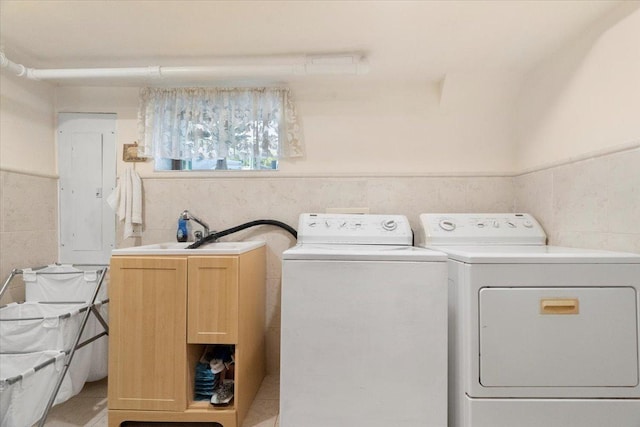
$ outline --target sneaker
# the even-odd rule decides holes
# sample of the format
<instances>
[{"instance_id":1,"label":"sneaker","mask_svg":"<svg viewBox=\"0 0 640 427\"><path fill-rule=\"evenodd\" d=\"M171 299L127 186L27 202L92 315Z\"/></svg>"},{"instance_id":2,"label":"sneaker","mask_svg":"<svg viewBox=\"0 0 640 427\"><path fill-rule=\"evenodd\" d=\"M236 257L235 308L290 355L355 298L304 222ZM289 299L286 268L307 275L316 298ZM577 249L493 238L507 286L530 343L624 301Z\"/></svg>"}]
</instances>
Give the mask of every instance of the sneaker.
<instances>
[{"instance_id":1,"label":"sneaker","mask_svg":"<svg viewBox=\"0 0 640 427\"><path fill-rule=\"evenodd\" d=\"M211 399L211 404L216 405L228 405L234 396L234 381L228 380L214 390Z\"/></svg>"}]
</instances>

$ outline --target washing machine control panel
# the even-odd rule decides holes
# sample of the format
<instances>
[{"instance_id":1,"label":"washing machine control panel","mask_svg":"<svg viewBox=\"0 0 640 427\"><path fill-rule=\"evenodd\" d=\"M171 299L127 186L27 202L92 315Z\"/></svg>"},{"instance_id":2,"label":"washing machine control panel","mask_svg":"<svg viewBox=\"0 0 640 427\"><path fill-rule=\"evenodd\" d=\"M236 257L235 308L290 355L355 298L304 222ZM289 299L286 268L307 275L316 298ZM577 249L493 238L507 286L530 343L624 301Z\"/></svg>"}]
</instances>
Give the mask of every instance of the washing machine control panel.
<instances>
[{"instance_id":1,"label":"washing machine control panel","mask_svg":"<svg viewBox=\"0 0 640 427\"><path fill-rule=\"evenodd\" d=\"M546 234L538 222L529 214L515 214L506 213L502 214L421 214L420 219L420 243L426 246L433 245L544 245L546 241Z\"/></svg>"},{"instance_id":2,"label":"washing machine control panel","mask_svg":"<svg viewBox=\"0 0 640 427\"><path fill-rule=\"evenodd\" d=\"M357 244L364 244L413 245L413 234L407 218L402 215L343 214L306 213L301 215L299 219L298 238L298 243Z\"/></svg>"}]
</instances>

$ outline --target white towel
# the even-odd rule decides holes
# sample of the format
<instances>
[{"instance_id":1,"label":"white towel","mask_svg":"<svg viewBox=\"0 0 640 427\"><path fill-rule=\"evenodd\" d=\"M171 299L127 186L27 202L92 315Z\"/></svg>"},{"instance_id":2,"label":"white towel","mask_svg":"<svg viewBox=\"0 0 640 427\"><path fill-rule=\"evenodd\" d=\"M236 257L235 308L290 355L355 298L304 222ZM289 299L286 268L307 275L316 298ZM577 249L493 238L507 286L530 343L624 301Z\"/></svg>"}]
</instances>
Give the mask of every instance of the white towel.
<instances>
[{"instance_id":1,"label":"white towel","mask_svg":"<svg viewBox=\"0 0 640 427\"><path fill-rule=\"evenodd\" d=\"M141 180L139 176L135 170L131 169L131 181L132 197L131 210L131 223L138 225L142 225L142 189Z\"/></svg>"},{"instance_id":2,"label":"white towel","mask_svg":"<svg viewBox=\"0 0 640 427\"><path fill-rule=\"evenodd\" d=\"M117 186L107 199L107 203L115 210L120 221L124 221L124 238L133 237L138 237L142 235L142 192L141 179L134 169L130 166L125 169L124 173L120 178Z\"/></svg>"}]
</instances>

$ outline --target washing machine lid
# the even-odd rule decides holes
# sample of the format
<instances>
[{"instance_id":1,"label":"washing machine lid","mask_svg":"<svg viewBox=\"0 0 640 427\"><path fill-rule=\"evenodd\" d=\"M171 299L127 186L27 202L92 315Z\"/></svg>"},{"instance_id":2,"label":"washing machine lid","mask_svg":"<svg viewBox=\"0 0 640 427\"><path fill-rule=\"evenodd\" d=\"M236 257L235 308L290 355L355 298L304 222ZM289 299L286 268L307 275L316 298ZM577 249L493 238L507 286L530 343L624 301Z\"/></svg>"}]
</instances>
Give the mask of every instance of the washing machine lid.
<instances>
[{"instance_id":1,"label":"washing machine lid","mask_svg":"<svg viewBox=\"0 0 640 427\"><path fill-rule=\"evenodd\" d=\"M538 264L559 263L618 264L640 264L640 254L594 250L542 245L505 245L483 246L444 246L436 245L429 248L446 253L450 259L466 263L475 264L481 263L493 264L540 263Z\"/></svg>"},{"instance_id":2,"label":"washing machine lid","mask_svg":"<svg viewBox=\"0 0 640 427\"><path fill-rule=\"evenodd\" d=\"M445 253L433 250L411 246L403 245L344 245L340 244L336 245L316 244L299 244L283 252L283 260L309 260L362 261L397 261L420 262L447 262L447 256Z\"/></svg>"}]
</instances>

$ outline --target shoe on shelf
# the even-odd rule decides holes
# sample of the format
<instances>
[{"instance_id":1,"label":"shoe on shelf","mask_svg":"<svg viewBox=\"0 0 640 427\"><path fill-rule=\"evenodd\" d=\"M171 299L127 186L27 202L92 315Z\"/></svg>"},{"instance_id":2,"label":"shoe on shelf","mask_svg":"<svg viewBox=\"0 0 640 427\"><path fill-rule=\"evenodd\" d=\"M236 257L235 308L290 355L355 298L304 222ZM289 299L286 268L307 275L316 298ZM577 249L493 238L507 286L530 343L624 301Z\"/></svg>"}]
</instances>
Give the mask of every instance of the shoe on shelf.
<instances>
[{"instance_id":1,"label":"shoe on shelf","mask_svg":"<svg viewBox=\"0 0 640 427\"><path fill-rule=\"evenodd\" d=\"M215 389L211 398L211 404L216 405L228 405L234 397L234 382L231 380L225 380L222 384Z\"/></svg>"}]
</instances>

